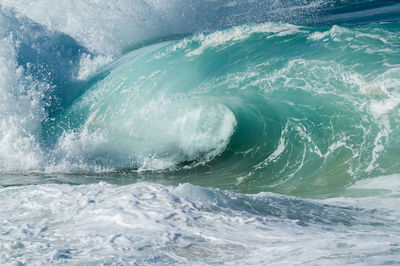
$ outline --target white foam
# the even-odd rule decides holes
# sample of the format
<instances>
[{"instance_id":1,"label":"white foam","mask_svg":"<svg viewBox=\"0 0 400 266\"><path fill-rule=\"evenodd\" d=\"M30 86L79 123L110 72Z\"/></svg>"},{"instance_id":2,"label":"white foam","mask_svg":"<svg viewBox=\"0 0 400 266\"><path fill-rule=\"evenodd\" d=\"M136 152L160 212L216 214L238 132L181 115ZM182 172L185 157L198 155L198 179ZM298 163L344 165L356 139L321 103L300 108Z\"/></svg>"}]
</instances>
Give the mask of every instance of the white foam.
<instances>
[{"instance_id":1,"label":"white foam","mask_svg":"<svg viewBox=\"0 0 400 266\"><path fill-rule=\"evenodd\" d=\"M46 185L0 188L1 220L0 235L0 265L17 261L28 264L207 264L219 264L229 262L233 264L282 264L286 265L303 264L363 264L367 261L376 264L385 261L396 261L398 254L394 249L400 239L399 231L394 229L397 225L398 213L376 210L337 207L331 203L305 200L264 193L257 195L246 195L185 184L176 188L144 183L122 186L115 186L102 183L90 185L73 186L69 185ZM352 204L352 199L341 199L343 204ZM389 205L397 210L399 205Z\"/></svg>"},{"instance_id":2,"label":"white foam","mask_svg":"<svg viewBox=\"0 0 400 266\"><path fill-rule=\"evenodd\" d=\"M129 44L134 40L139 41L156 36L165 28L161 25L162 18L159 18L160 14L157 7L153 5L159 1L153 1L149 3L145 1L118 1L116 2L91 0L87 1L81 1L77 0L57 2L45 0L27 1L29 0L2 0L1 3L4 7L10 7L14 9L19 13L45 26L49 29L63 32L71 36L93 52L97 52L109 55L120 53L120 48ZM150 21L146 21L145 18L150 19Z\"/></svg>"},{"instance_id":3,"label":"white foam","mask_svg":"<svg viewBox=\"0 0 400 266\"><path fill-rule=\"evenodd\" d=\"M395 99L389 98L391 99L377 100L372 100L370 105L370 109L373 114L377 117L381 116L385 114L386 114L392 110L393 110L399 105L400 101Z\"/></svg>"},{"instance_id":4,"label":"white foam","mask_svg":"<svg viewBox=\"0 0 400 266\"><path fill-rule=\"evenodd\" d=\"M108 167L112 169L119 168L137 168L141 171L154 170L161 170L186 161L195 161L204 162L222 153L226 148L235 129L237 122L231 110L222 104L202 103L195 105L191 102L186 104L182 103L177 106L159 102L155 111L151 104L144 106L141 115L134 110L129 111L137 115L128 117L124 115L127 110L122 113L116 109L112 121L104 121L104 115L100 112L93 112L82 128L77 131L67 132L59 140L57 151L57 156L64 159L66 164L70 163L70 168L81 165L81 170L89 170L104 171Z\"/></svg>"},{"instance_id":5,"label":"white foam","mask_svg":"<svg viewBox=\"0 0 400 266\"><path fill-rule=\"evenodd\" d=\"M21 172L37 168L41 161L40 148L39 150L36 137L40 130L40 123L44 116L41 104L42 92L40 89L40 84L30 80L25 84L22 79L28 77L23 77L23 69L17 65L13 42L10 37L6 37L0 40L0 138L0 172Z\"/></svg>"},{"instance_id":6,"label":"white foam","mask_svg":"<svg viewBox=\"0 0 400 266\"><path fill-rule=\"evenodd\" d=\"M367 179L356 182L356 183L349 188L353 189L384 189L390 191L396 192L400 192L400 175L398 174L394 174L396 175L383 176L372 178Z\"/></svg>"},{"instance_id":7,"label":"white foam","mask_svg":"<svg viewBox=\"0 0 400 266\"><path fill-rule=\"evenodd\" d=\"M91 51L100 53L104 55L118 55L127 46L156 38L177 34L183 34L214 30L240 23L266 21L270 17L276 17L281 19L283 14L287 17L293 17L324 5L324 1L303 1L292 3L281 3L281 1L274 1L267 3L260 0L245 0L241 1L175 0L166 1L160 0L124 0L118 1L80 0L60 1L56 2L51 0L1 0L0 4L4 7L10 8L40 24L44 25L49 29L63 32L71 36Z\"/></svg>"},{"instance_id":8,"label":"white foam","mask_svg":"<svg viewBox=\"0 0 400 266\"><path fill-rule=\"evenodd\" d=\"M314 41L316 41L321 40L325 38L330 35L330 32L329 31L323 32L318 32L318 31L313 33L307 38Z\"/></svg>"},{"instance_id":9,"label":"white foam","mask_svg":"<svg viewBox=\"0 0 400 266\"><path fill-rule=\"evenodd\" d=\"M200 55L205 49L225 45L225 47L229 47L232 44L238 41L246 39L256 33L265 33L267 38L267 33L272 34L275 36L284 36L293 34L301 31L301 27L289 24L279 23L264 23L264 24L236 26L227 30L218 31L207 35L202 34L195 37L192 41L197 41L201 43L200 47L188 53L187 55L190 56Z\"/></svg>"},{"instance_id":10,"label":"white foam","mask_svg":"<svg viewBox=\"0 0 400 266\"><path fill-rule=\"evenodd\" d=\"M79 71L77 77L78 80L85 80L92 75L97 71L103 66L104 66L112 61L113 57L109 56L103 56L101 55L95 56L88 54L83 54L81 58L80 63Z\"/></svg>"}]
</instances>

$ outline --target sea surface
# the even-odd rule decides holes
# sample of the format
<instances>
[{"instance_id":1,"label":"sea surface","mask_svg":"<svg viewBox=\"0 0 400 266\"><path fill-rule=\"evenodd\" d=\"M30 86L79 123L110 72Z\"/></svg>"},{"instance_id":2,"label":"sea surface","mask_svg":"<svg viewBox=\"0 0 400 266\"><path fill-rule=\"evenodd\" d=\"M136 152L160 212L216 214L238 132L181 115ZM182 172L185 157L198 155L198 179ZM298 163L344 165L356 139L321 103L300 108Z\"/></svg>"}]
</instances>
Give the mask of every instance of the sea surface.
<instances>
[{"instance_id":1,"label":"sea surface","mask_svg":"<svg viewBox=\"0 0 400 266\"><path fill-rule=\"evenodd\" d=\"M97 0L0 0L0 265L187 265L400 265L400 2L367 0L121 0L117 1Z\"/></svg>"}]
</instances>

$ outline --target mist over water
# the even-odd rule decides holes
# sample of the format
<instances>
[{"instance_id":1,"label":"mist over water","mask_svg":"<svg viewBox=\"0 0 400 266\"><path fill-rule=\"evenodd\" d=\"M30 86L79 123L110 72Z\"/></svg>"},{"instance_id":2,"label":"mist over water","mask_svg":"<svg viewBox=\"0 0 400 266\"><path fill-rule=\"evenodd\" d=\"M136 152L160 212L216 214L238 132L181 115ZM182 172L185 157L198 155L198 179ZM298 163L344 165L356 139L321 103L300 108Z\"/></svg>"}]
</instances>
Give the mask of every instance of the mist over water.
<instances>
[{"instance_id":1,"label":"mist over water","mask_svg":"<svg viewBox=\"0 0 400 266\"><path fill-rule=\"evenodd\" d=\"M350 264L397 265L399 260L400 129L399 125L400 81L400 5L395 1L167 1L71 1L58 3L49 1L0 0L0 203L2 207L0 227L0 263L89 265L150 264L205 264L229 262L233 264Z\"/></svg>"}]
</instances>

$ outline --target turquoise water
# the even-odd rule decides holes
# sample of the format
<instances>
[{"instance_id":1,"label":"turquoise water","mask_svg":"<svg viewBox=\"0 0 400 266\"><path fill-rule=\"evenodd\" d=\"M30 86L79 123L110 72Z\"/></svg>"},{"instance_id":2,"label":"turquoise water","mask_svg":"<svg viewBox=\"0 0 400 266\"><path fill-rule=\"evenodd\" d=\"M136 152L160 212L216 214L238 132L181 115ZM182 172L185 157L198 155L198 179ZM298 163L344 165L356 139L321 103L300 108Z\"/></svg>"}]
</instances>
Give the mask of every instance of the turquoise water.
<instances>
[{"instance_id":1,"label":"turquoise water","mask_svg":"<svg viewBox=\"0 0 400 266\"><path fill-rule=\"evenodd\" d=\"M176 183L186 182L253 193L266 191L309 196L339 192L356 181L370 177L399 173L399 152L392 147L399 147L397 117L399 68L395 67L399 59L399 22L378 25L318 27L297 26L279 23L248 24L225 29L210 34L188 37L179 41L165 42L130 52L100 71L101 81L96 81L68 110L57 116L48 128L56 131L57 149L67 149L68 160L83 163L82 170L101 169L122 170L128 173L161 171Z\"/></svg>"},{"instance_id":2,"label":"turquoise water","mask_svg":"<svg viewBox=\"0 0 400 266\"><path fill-rule=\"evenodd\" d=\"M0 229L0 263L89 265L184 264L295 264L318 265L326 264L387 265L399 263L400 128L399 123L400 83L400 5L394 1L272 1L195 2L123 1L116 3L86 1L59 4L45 1L4 1L0 2L0 90L0 203L2 207ZM45 20L42 12L50 12Z\"/></svg>"}]
</instances>

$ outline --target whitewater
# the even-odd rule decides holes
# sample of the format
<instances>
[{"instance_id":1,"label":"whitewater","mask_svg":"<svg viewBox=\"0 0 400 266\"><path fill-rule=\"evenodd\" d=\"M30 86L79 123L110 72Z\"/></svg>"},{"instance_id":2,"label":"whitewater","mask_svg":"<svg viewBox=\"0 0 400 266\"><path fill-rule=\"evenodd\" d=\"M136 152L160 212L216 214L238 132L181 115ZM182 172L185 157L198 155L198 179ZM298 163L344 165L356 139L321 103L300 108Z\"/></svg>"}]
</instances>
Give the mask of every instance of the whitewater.
<instances>
[{"instance_id":1,"label":"whitewater","mask_svg":"<svg viewBox=\"0 0 400 266\"><path fill-rule=\"evenodd\" d=\"M119 1L87 0L56 1L42 0L0 0L0 265L199 265L218 264L241 265L400 265L400 5L397 1L267 0L125 0Z\"/></svg>"}]
</instances>

